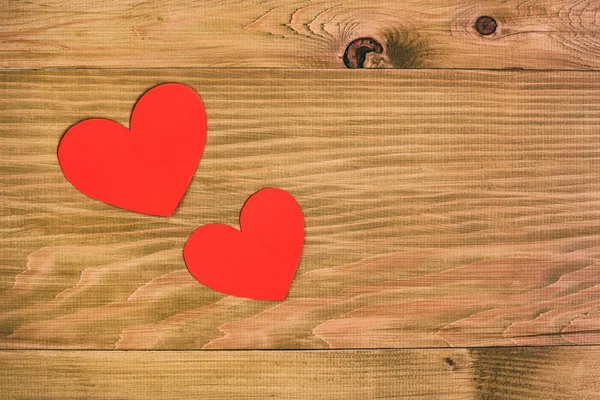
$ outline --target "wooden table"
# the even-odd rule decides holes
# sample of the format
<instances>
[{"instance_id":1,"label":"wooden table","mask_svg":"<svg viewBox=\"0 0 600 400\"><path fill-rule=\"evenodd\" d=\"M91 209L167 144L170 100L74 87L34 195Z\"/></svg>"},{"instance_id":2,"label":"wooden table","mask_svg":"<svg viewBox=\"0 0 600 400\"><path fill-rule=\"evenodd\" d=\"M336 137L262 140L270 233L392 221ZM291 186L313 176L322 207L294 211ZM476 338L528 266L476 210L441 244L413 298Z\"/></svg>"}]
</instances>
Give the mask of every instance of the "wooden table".
<instances>
[{"instance_id":1,"label":"wooden table","mask_svg":"<svg viewBox=\"0 0 600 400\"><path fill-rule=\"evenodd\" d=\"M118 1L3 1L0 28L0 363L0 396L12 399L125 398L226 398L348 399L425 397L451 399L600 399L600 163L600 2L564 0L508 1L481 0L333 1L135 0ZM127 125L132 105L148 88L167 81L187 83L204 98L210 127L204 156L184 199L171 219L123 211L83 196L64 179L56 158L57 144L68 126L88 117L107 117ZM199 225L216 222L237 226L239 210L250 193L270 185L292 192L304 210L306 239L302 259L286 302L259 301L227 296L201 285L187 272L181 252L186 239Z\"/></svg>"}]
</instances>

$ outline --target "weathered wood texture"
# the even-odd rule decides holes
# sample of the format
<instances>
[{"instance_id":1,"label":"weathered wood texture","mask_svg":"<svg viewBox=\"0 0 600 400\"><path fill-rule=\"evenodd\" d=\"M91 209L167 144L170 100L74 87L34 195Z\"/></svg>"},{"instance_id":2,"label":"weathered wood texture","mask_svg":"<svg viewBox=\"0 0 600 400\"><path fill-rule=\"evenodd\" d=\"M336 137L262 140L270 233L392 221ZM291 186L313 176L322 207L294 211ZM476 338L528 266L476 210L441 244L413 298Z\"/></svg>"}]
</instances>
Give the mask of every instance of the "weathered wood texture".
<instances>
[{"instance_id":1,"label":"weathered wood texture","mask_svg":"<svg viewBox=\"0 0 600 400\"><path fill-rule=\"evenodd\" d=\"M5 348L188 349L261 348L349 348L582 344L600 344L600 73L586 72L379 71L210 70L83 70L0 72L1 185L0 202L0 347ZM179 81L194 87L205 100L209 121L208 144L190 189L172 218L151 217L123 211L85 197L63 178L55 154L61 134L73 123L92 116L109 117L127 125L131 107L143 91L163 81ZM215 222L237 226L238 212L249 194L269 185L290 191L302 206L306 220L306 243L301 264L286 302L264 302L225 296L199 284L187 272L181 253L184 242L198 225Z\"/></svg>"},{"instance_id":2,"label":"weathered wood texture","mask_svg":"<svg viewBox=\"0 0 600 400\"><path fill-rule=\"evenodd\" d=\"M173 352L67 351L0 351L0 385L3 397L13 399L146 399L150 398L187 399L191 398L222 399L276 398L281 399L392 399L419 398L458 399L598 399L600 352L597 347L571 348L557 348L478 349L474 350L457 349L439 350L434 349L350 351L257 351L244 352L220 351L215 352L195 351Z\"/></svg>"},{"instance_id":3,"label":"weathered wood texture","mask_svg":"<svg viewBox=\"0 0 600 400\"><path fill-rule=\"evenodd\" d=\"M180 399L364 399L368 398L391 399L419 397L426 394L445 399L460 399L475 398L475 376L468 353L463 350L412 350L408 351L212 351L179 352L61 351L0 351L0 383L3 397L14 399L40 398L41 393L45 399Z\"/></svg>"},{"instance_id":4,"label":"weathered wood texture","mask_svg":"<svg viewBox=\"0 0 600 400\"><path fill-rule=\"evenodd\" d=\"M395 68L477 68L598 69L600 65L600 3L596 1L566 0L380 0L376 1L346 0L342 3L329 0L320 2L289 0L246 1L230 0L197 1L189 0L153 0L95 1L52 0L31 2L6 0L1 3L2 19L0 26L0 68L85 67L260 67L345 68L342 57L348 44L357 38L372 37L384 45L384 54L368 54L365 66ZM497 32L483 37L474 28L477 18L484 15L494 17L498 24Z\"/></svg>"},{"instance_id":5,"label":"weathered wood texture","mask_svg":"<svg viewBox=\"0 0 600 400\"><path fill-rule=\"evenodd\" d=\"M568 347L475 349L468 352L472 360L470 365L473 370L477 398L486 400L505 399L562 399L566 400L577 399L600 399L600 360L600 348L594 346L581 348Z\"/></svg>"}]
</instances>

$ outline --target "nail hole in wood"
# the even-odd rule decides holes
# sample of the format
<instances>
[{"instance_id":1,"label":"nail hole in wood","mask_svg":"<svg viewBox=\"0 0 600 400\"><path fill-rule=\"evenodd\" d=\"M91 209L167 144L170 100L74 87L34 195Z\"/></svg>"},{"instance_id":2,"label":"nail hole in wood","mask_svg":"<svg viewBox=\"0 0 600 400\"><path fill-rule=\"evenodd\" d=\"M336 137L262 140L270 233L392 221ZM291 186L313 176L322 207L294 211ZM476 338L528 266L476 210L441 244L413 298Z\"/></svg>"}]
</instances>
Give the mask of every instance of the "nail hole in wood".
<instances>
[{"instance_id":1,"label":"nail hole in wood","mask_svg":"<svg viewBox=\"0 0 600 400\"><path fill-rule=\"evenodd\" d=\"M453 370L456 365L456 364L453 359L452 359L448 357L448 358L445 359L446 364Z\"/></svg>"},{"instance_id":2,"label":"nail hole in wood","mask_svg":"<svg viewBox=\"0 0 600 400\"><path fill-rule=\"evenodd\" d=\"M366 55L371 52L379 53L383 53L383 46L373 38L360 38L353 41L348 45L344 54L343 61L347 68L364 68L364 63L366 59Z\"/></svg>"},{"instance_id":3,"label":"nail hole in wood","mask_svg":"<svg viewBox=\"0 0 600 400\"><path fill-rule=\"evenodd\" d=\"M486 36L493 34L496 30L497 26L497 22L494 18L487 16L480 16L475 23L475 28L479 34Z\"/></svg>"}]
</instances>

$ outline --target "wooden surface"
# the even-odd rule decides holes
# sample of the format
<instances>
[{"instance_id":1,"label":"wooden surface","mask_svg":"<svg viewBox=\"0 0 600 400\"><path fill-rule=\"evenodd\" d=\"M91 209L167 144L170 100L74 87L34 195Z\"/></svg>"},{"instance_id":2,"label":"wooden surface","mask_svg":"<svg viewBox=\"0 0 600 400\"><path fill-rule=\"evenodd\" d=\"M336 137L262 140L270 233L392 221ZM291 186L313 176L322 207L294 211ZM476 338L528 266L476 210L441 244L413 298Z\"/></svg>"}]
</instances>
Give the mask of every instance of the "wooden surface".
<instances>
[{"instance_id":1,"label":"wooden surface","mask_svg":"<svg viewBox=\"0 0 600 400\"><path fill-rule=\"evenodd\" d=\"M154 1L0 0L0 397L12 399L260 398L303 399L600 399L600 70L600 5L597 0L379 0L375 1L209 0ZM166 81L184 82L196 89L205 101L210 125L206 150L186 196L172 218L150 217L116 209L85 197L64 180L55 157L59 139L69 126L87 117L107 117L128 125L130 109L144 91ZM199 284L187 272L181 253L184 242L199 225L215 222L237 226L238 211L250 194L269 185L289 190L298 200L306 217L306 246L286 302L255 301L222 295ZM498 27L492 35L480 35L474 26L481 15L495 18ZM367 45L382 51L348 59L344 52ZM345 70L346 65L386 70L375 71Z\"/></svg>"},{"instance_id":2,"label":"wooden surface","mask_svg":"<svg viewBox=\"0 0 600 400\"><path fill-rule=\"evenodd\" d=\"M416 398L457 399L598 399L597 372L600 367L600 351L596 348L519 348L515 349L443 349L348 351L213 351L157 352L83 351L0 351L0 384L4 398L17 399L143 399L154 398L187 399L191 398L214 399L284 398L289 399L393 399Z\"/></svg>"},{"instance_id":3,"label":"wooden surface","mask_svg":"<svg viewBox=\"0 0 600 400\"><path fill-rule=\"evenodd\" d=\"M382 54L369 53L364 66L387 68L473 68L598 69L600 65L599 1L565 0L382 0L364 2L360 0L324 1L271 0L261 1L215 0L210 1L172 0L75 1L65 0L16 1L5 0L0 3L2 11L0 30L0 68L82 67L207 67L344 68L343 55L348 44L358 38L373 37L385 48ZM479 16L492 16L498 23L496 33L483 37L473 28Z\"/></svg>"},{"instance_id":4,"label":"wooden surface","mask_svg":"<svg viewBox=\"0 0 600 400\"><path fill-rule=\"evenodd\" d=\"M81 70L1 72L0 77L2 203L0 347L5 348L173 349L294 349L586 344L600 344L600 218L598 194L600 190L600 73L580 72L373 71L205 70ZM187 194L172 218L151 217L124 211L87 198L71 186L62 175L54 152L61 136L74 121L100 115L127 124L132 105L141 93L161 81L180 81L195 88L205 101L210 124L206 151ZM220 294L196 282L187 271L180 252L188 236L201 224L220 222L236 226L240 208L249 194L268 185L288 190L297 198L306 218L306 243L298 272L286 302L253 301Z\"/></svg>"}]
</instances>

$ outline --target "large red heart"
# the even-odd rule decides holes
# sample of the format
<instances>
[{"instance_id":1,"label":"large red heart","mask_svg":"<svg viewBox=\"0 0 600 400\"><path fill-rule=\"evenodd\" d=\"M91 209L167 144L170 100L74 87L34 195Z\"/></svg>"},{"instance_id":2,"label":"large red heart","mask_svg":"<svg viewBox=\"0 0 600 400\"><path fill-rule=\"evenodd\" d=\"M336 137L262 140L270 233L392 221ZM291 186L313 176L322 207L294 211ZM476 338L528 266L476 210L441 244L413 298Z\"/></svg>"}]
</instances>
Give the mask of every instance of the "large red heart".
<instances>
[{"instance_id":1,"label":"large red heart","mask_svg":"<svg viewBox=\"0 0 600 400\"><path fill-rule=\"evenodd\" d=\"M202 156L206 140L207 126L206 114L201 98L193 89L181 84L167 83L152 88L139 99L131 114L129 130L115 121L98 118L84 120L71 127L62 138L58 150L58 159L64 175L71 184L87 196L124 209L152 215L169 216L173 213L186 191Z\"/></svg>"},{"instance_id":2,"label":"large red heart","mask_svg":"<svg viewBox=\"0 0 600 400\"><path fill-rule=\"evenodd\" d=\"M285 300L301 256L304 240L304 224L303 215L300 207L292 195L280 189L266 188L255 193L245 203L240 214L240 230L221 224L211 224L200 227L192 234L184 246L183 255L189 271L198 281L220 292L241 297L264 300Z\"/></svg>"}]
</instances>

